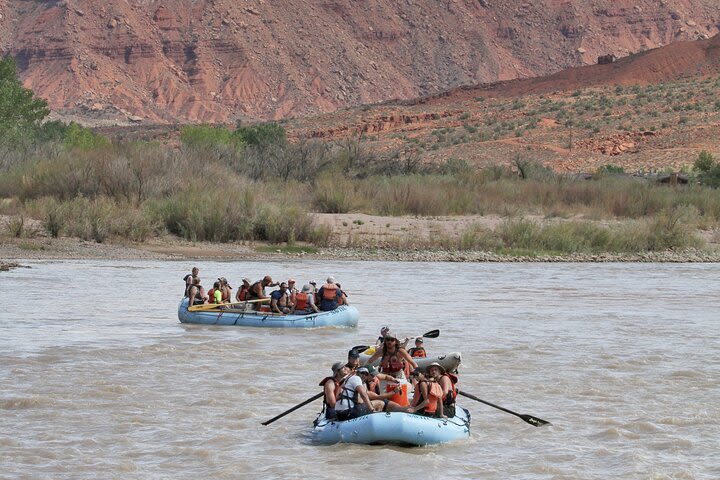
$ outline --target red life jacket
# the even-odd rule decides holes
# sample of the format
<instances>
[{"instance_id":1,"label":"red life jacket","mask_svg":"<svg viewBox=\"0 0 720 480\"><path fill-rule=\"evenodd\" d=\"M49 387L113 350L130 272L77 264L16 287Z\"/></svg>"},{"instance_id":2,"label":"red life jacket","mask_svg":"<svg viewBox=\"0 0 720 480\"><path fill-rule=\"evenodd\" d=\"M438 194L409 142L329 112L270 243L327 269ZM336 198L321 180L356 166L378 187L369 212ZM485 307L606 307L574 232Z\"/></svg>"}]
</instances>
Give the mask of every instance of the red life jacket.
<instances>
[{"instance_id":1,"label":"red life jacket","mask_svg":"<svg viewBox=\"0 0 720 480\"><path fill-rule=\"evenodd\" d=\"M331 381L335 384L334 391L334 396L337 400L337 398L340 393L342 388L342 384L336 380L335 379L334 377L326 377L318 384L322 387L324 392L324 388L325 384L329 381ZM328 405L326 400L324 396L323 397L323 401L325 405Z\"/></svg>"},{"instance_id":2,"label":"red life jacket","mask_svg":"<svg viewBox=\"0 0 720 480\"><path fill-rule=\"evenodd\" d=\"M296 310L301 310L303 311L307 309L309 305L308 298L308 294L306 293L300 293L296 294Z\"/></svg>"},{"instance_id":3,"label":"red life jacket","mask_svg":"<svg viewBox=\"0 0 720 480\"><path fill-rule=\"evenodd\" d=\"M330 284L328 283L323 285L322 289L323 293L322 295L322 299L329 300L337 300L337 286L334 284Z\"/></svg>"},{"instance_id":4,"label":"red life jacket","mask_svg":"<svg viewBox=\"0 0 720 480\"><path fill-rule=\"evenodd\" d=\"M249 287L247 287L243 285L240 290L238 294L239 301L245 301L248 299L248 295Z\"/></svg>"},{"instance_id":5,"label":"red life jacket","mask_svg":"<svg viewBox=\"0 0 720 480\"><path fill-rule=\"evenodd\" d=\"M457 392L456 384L458 380L457 376L446 372L443 376L447 377L451 383L451 387L448 392L448 394L443 397L443 405L452 405L456 402Z\"/></svg>"},{"instance_id":6,"label":"red life jacket","mask_svg":"<svg viewBox=\"0 0 720 480\"><path fill-rule=\"evenodd\" d=\"M381 372L386 373L394 373L403 370L405 366L405 362L399 357L399 350L394 353L382 357L380 368Z\"/></svg>"},{"instance_id":7,"label":"red life jacket","mask_svg":"<svg viewBox=\"0 0 720 480\"><path fill-rule=\"evenodd\" d=\"M208 293L208 302L211 303L215 303L214 292L215 294L215 290L213 287Z\"/></svg>"}]
</instances>

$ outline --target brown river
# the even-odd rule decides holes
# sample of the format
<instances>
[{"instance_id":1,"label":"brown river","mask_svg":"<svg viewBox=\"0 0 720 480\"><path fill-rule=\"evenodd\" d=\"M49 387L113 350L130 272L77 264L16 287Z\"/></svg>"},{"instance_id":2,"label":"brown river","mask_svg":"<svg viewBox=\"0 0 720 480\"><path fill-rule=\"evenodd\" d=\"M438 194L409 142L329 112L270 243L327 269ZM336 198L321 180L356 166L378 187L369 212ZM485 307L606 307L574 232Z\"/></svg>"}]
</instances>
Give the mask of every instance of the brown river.
<instances>
[{"instance_id":1,"label":"brown river","mask_svg":"<svg viewBox=\"0 0 720 480\"><path fill-rule=\"evenodd\" d=\"M358 329L332 328L300 331L181 325L176 318L182 279L193 264L173 262L47 261L25 263L31 266L0 274L0 296L6 300L0 315L0 479L42 479L429 478L538 479L719 479L720 471L720 264L469 264L314 261L254 262L198 262L203 283L225 275L236 288L241 277L297 278L299 284L335 275L361 313ZM372 343L385 323L401 336L414 336L439 327L441 335L424 343L431 354L461 351L460 389L519 413L533 415L552 422L553 426L536 428L511 415L465 398L460 403L472 413L471 439L442 446L415 448L350 445L318 446L309 441L310 424L321 407L319 400L265 427L260 423L321 391L318 383L353 345Z\"/></svg>"}]
</instances>

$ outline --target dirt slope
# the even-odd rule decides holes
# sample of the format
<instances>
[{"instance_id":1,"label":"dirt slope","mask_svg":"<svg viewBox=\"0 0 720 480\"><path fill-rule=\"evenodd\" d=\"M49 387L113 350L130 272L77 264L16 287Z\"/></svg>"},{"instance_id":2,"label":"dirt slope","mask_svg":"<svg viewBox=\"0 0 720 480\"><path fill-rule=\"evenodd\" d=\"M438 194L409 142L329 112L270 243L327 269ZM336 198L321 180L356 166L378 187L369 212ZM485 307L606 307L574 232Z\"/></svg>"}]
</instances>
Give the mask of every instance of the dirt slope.
<instances>
[{"instance_id":1,"label":"dirt slope","mask_svg":"<svg viewBox=\"0 0 720 480\"><path fill-rule=\"evenodd\" d=\"M98 2L89 0L0 0L0 50L17 58L26 85L33 88L57 110L86 120L121 119L136 116L135 121L229 121L237 119L276 119L333 111L339 108L395 98L406 99L437 93L457 86L544 75L570 67L595 63L597 56L610 53L620 56L673 42L715 35L720 21L720 4L713 0L543 0L522 2L515 0L417 0L362 2L313 0L113 0Z\"/></svg>"}]
</instances>

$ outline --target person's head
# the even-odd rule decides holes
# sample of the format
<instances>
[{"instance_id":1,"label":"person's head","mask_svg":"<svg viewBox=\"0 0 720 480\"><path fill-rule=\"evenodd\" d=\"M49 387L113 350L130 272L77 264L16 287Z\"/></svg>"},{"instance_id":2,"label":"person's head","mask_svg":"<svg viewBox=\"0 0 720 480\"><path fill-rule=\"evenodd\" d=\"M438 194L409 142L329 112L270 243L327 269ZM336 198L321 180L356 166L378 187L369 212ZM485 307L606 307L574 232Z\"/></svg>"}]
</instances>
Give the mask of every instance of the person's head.
<instances>
[{"instance_id":1,"label":"person's head","mask_svg":"<svg viewBox=\"0 0 720 480\"><path fill-rule=\"evenodd\" d=\"M373 367L363 366L359 368L358 368L356 372L364 382L371 382L375 375L373 370L369 370Z\"/></svg>"},{"instance_id":2,"label":"person's head","mask_svg":"<svg viewBox=\"0 0 720 480\"><path fill-rule=\"evenodd\" d=\"M219 280L222 287L225 287L232 288L225 277L221 277L217 280Z\"/></svg>"},{"instance_id":3,"label":"person's head","mask_svg":"<svg viewBox=\"0 0 720 480\"><path fill-rule=\"evenodd\" d=\"M246 286L250 286L251 283L249 279L245 277L243 277L242 280L243 285Z\"/></svg>"},{"instance_id":4,"label":"person's head","mask_svg":"<svg viewBox=\"0 0 720 480\"><path fill-rule=\"evenodd\" d=\"M425 373L422 369L418 368L415 368L410 374L410 378L411 380L416 379L414 380L420 381L425 380Z\"/></svg>"},{"instance_id":5,"label":"person's head","mask_svg":"<svg viewBox=\"0 0 720 480\"><path fill-rule=\"evenodd\" d=\"M392 332L388 331L389 332L386 332L383 338L383 343L384 349L390 348L397 349L399 345L397 344L399 343L397 338Z\"/></svg>"},{"instance_id":6,"label":"person's head","mask_svg":"<svg viewBox=\"0 0 720 480\"><path fill-rule=\"evenodd\" d=\"M216 281L215 283L214 281L213 288L215 289L219 289L221 285L221 282L220 281Z\"/></svg>"},{"instance_id":7,"label":"person's head","mask_svg":"<svg viewBox=\"0 0 720 480\"><path fill-rule=\"evenodd\" d=\"M359 354L356 350L352 349L348 352L348 360L347 364L353 368L357 368L360 364L360 358Z\"/></svg>"},{"instance_id":8,"label":"person's head","mask_svg":"<svg viewBox=\"0 0 720 480\"><path fill-rule=\"evenodd\" d=\"M191 273L192 271L192 276L198 276L199 272L199 271L198 267L193 267Z\"/></svg>"},{"instance_id":9,"label":"person's head","mask_svg":"<svg viewBox=\"0 0 720 480\"><path fill-rule=\"evenodd\" d=\"M386 333L388 333L390 330L388 326L383 326L380 331L380 335L384 337Z\"/></svg>"},{"instance_id":10,"label":"person's head","mask_svg":"<svg viewBox=\"0 0 720 480\"><path fill-rule=\"evenodd\" d=\"M417 337L415 341L415 346L418 348L423 347L424 341L422 337Z\"/></svg>"},{"instance_id":11,"label":"person's head","mask_svg":"<svg viewBox=\"0 0 720 480\"><path fill-rule=\"evenodd\" d=\"M284 291L288 289L288 284L287 284L284 282L282 282L279 286L280 291Z\"/></svg>"},{"instance_id":12,"label":"person's head","mask_svg":"<svg viewBox=\"0 0 720 480\"><path fill-rule=\"evenodd\" d=\"M329 284L335 284L336 282L334 277L331 276L327 278L326 281Z\"/></svg>"},{"instance_id":13,"label":"person's head","mask_svg":"<svg viewBox=\"0 0 720 480\"><path fill-rule=\"evenodd\" d=\"M434 362L427 366L427 372L430 377L435 378L439 378L446 372L443 366L436 362Z\"/></svg>"},{"instance_id":14,"label":"person's head","mask_svg":"<svg viewBox=\"0 0 720 480\"><path fill-rule=\"evenodd\" d=\"M302 293L309 293L313 291L312 285L306 284L302 286Z\"/></svg>"},{"instance_id":15,"label":"person's head","mask_svg":"<svg viewBox=\"0 0 720 480\"><path fill-rule=\"evenodd\" d=\"M346 376L350 373L350 370L345 363L341 362L335 362L331 367L333 374L336 378L342 378Z\"/></svg>"},{"instance_id":16,"label":"person's head","mask_svg":"<svg viewBox=\"0 0 720 480\"><path fill-rule=\"evenodd\" d=\"M192 279L192 284L195 285L199 285L200 283L200 277L198 276L194 276Z\"/></svg>"},{"instance_id":17,"label":"person's head","mask_svg":"<svg viewBox=\"0 0 720 480\"><path fill-rule=\"evenodd\" d=\"M273 281L270 275L267 275L263 278L262 283L264 285L269 285L273 283Z\"/></svg>"},{"instance_id":18,"label":"person's head","mask_svg":"<svg viewBox=\"0 0 720 480\"><path fill-rule=\"evenodd\" d=\"M287 283L288 287L289 288L291 289L295 287L296 282L295 279L290 278Z\"/></svg>"}]
</instances>

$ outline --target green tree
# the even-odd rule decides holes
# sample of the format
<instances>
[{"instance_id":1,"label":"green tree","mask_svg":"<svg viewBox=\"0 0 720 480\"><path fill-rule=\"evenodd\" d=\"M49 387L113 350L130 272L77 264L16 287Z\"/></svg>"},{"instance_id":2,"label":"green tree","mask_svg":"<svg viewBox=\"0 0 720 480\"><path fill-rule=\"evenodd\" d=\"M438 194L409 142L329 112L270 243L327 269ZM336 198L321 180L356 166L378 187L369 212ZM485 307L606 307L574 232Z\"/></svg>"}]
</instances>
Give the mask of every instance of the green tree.
<instances>
[{"instance_id":1,"label":"green tree","mask_svg":"<svg viewBox=\"0 0 720 480\"><path fill-rule=\"evenodd\" d=\"M23 87L17 75L16 61L10 57L5 57L0 62L0 139L7 144L15 144L33 136L43 119L50 113L45 100L35 97L33 91Z\"/></svg>"},{"instance_id":2,"label":"green tree","mask_svg":"<svg viewBox=\"0 0 720 480\"><path fill-rule=\"evenodd\" d=\"M698 156L694 163L694 167L698 172L698 179L702 184L716 188L720 187L720 164L715 161L712 154L710 152L703 150Z\"/></svg>"}]
</instances>

